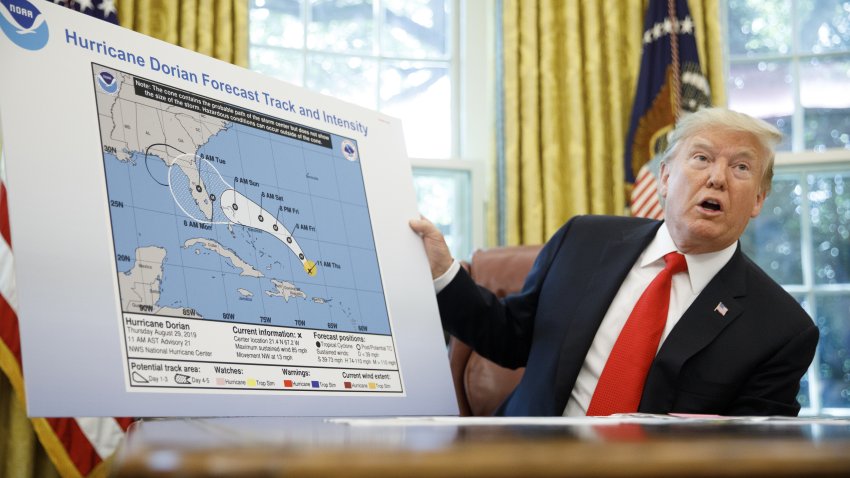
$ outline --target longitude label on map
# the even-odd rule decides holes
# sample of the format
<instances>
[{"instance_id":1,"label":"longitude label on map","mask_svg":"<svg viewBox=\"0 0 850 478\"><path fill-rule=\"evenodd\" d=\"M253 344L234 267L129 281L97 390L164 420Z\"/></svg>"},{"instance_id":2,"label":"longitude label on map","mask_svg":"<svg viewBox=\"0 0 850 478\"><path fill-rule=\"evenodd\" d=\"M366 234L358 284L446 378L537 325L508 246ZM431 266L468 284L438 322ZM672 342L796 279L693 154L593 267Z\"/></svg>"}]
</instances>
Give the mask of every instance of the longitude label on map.
<instances>
[{"instance_id":1,"label":"longitude label on map","mask_svg":"<svg viewBox=\"0 0 850 478\"><path fill-rule=\"evenodd\" d=\"M257 394L364 393L404 395L375 249L356 141L259 113L92 63L120 298L127 391L219 393L226 390Z\"/></svg>"}]
</instances>

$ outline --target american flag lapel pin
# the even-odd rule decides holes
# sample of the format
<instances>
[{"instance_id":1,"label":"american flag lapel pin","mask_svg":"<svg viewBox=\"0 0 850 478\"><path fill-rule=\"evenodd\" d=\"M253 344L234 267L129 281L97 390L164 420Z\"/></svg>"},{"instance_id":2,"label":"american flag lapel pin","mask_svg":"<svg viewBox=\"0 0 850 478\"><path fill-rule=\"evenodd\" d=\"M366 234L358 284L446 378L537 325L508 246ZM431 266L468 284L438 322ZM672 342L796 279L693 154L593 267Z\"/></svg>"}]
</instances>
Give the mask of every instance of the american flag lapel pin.
<instances>
[{"instance_id":1,"label":"american flag lapel pin","mask_svg":"<svg viewBox=\"0 0 850 478\"><path fill-rule=\"evenodd\" d=\"M728 312L728 308L721 302L720 301L714 309L715 312L718 312L721 316L725 317L726 313Z\"/></svg>"}]
</instances>

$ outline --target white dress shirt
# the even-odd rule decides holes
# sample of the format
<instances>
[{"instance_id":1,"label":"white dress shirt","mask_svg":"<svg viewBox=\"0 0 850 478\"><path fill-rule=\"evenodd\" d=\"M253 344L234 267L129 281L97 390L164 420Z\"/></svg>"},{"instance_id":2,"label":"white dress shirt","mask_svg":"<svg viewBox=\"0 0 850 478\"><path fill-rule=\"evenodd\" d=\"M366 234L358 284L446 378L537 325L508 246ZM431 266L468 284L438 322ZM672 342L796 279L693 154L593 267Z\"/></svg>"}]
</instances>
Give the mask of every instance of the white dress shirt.
<instances>
[{"instance_id":1,"label":"white dress shirt","mask_svg":"<svg viewBox=\"0 0 850 478\"><path fill-rule=\"evenodd\" d=\"M567 416L585 416L599 378L618 336L640 296L649 284L664 267L664 254L677 251L666 225L662 224L653 239L632 267L608 309L590 347L563 414ZM667 322L659 344L659 348L683 314L710 281L731 258L738 244L734 243L721 251L697 255L685 254L688 270L673 277ZM441 291L458 273L460 266L456 260L447 272L434 280L436 292Z\"/></svg>"},{"instance_id":2,"label":"white dress shirt","mask_svg":"<svg viewBox=\"0 0 850 478\"><path fill-rule=\"evenodd\" d=\"M655 236L633 266L613 300L595 336L576 381L564 412L564 416L585 416L600 376L613 347L632 310L645 289L663 268L665 264L663 258L666 254L677 251L666 225L662 224ZM659 344L659 348L683 314L710 281L731 258L738 244L733 244L721 251L697 255L685 254L688 272L673 275L667 321Z\"/></svg>"}]
</instances>

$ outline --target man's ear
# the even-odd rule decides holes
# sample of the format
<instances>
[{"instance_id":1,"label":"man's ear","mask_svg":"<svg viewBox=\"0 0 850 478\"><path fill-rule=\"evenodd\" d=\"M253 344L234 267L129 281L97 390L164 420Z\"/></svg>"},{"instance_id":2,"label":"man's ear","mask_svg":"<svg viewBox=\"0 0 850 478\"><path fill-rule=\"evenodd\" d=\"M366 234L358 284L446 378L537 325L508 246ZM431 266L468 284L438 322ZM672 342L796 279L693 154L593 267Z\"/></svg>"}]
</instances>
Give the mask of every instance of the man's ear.
<instances>
[{"instance_id":1,"label":"man's ear","mask_svg":"<svg viewBox=\"0 0 850 478\"><path fill-rule=\"evenodd\" d=\"M751 212L751 218L754 218L758 216L764 204L766 198L766 194L764 191L760 191L757 196Z\"/></svg>"},{"instance_id":2,"label":"man's ear","mask_svg":"<svg viewBox=\"0 0 850 478\"><path fill-rule=\"evenodd\" d=\"M659 193L661 197L666 199L667 191L667 185L670 173L669 168L667 161L661 161L660 165L659 178Z\"/></svg>"}]
</instances>

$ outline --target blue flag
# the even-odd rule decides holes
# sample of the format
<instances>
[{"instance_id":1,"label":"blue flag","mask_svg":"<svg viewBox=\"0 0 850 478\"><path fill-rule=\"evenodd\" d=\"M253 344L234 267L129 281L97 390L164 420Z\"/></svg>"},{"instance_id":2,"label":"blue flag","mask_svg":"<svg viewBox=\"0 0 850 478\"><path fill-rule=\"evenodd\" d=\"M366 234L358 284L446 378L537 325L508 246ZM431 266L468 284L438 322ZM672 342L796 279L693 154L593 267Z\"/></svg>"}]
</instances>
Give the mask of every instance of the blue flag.
<instances>
[{"instance_id":1,"label":"blue flag","mask_svg":"<svg viewBox=\"0 0 850 478\"><path fill-rule=\"evenodd\" d=\"M675 17L673 17L668 0L651 0L645 16L642 58L638 83L626 143L624 163L625 179L627 183L634 183L639 170L666 147L666 134L672 129L679 112L694 111L702 106L710 105L710 93L707 81L701 70L694 34L695 27L690 16L687 0L675 0ZM677 57L675 62L673 44L677 44Z\"/></svg>"}]
</instances>

